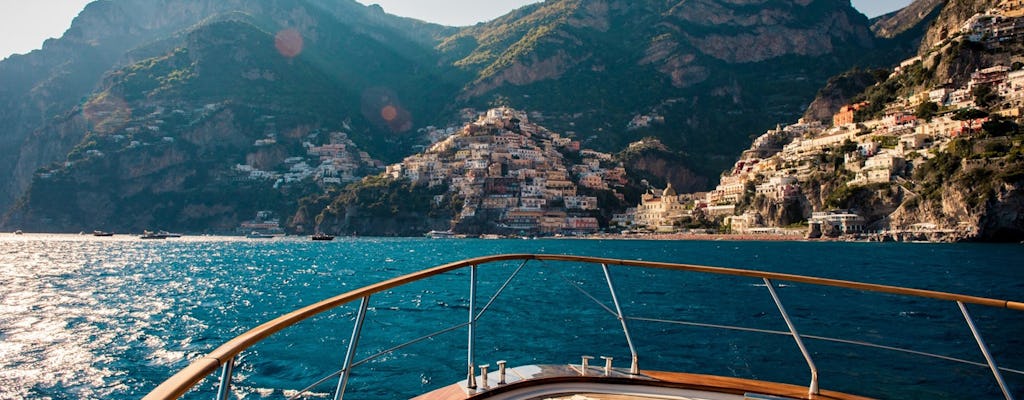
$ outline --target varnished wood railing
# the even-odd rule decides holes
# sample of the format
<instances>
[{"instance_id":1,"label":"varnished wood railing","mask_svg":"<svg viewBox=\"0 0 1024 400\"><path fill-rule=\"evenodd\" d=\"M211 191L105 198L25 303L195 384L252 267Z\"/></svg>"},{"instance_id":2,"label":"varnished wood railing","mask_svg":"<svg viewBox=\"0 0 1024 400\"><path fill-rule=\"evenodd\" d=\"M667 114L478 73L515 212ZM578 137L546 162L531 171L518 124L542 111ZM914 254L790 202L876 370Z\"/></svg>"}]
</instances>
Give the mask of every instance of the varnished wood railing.
<instances>
[{"instance_id":1,"label":"varnished wood railing","mask_svg":"<svg viewBox=\"0 0 1024 400\"><path fill-rule=\"evenodd\" d=\"M316 315L390 289L438 275L468 267L474 267L497 262L518 260L525 261L533 260L573 262L661 269L747 277L775 281L785 281L942 300L959 303L970 323L963 304L973 304L1024 311L1024 303L1012 301L926 290L770 272L685 264L614 259L569 255L527 254L508 254L473 258L446 264L398 277L354 290L296 310L265 323L232 339L206 355L194 360L186 367L165 381L143 398L149 400L179 398L204 379L226 365L230 366L236 356L253 345L278 332ZM226 375L230 375L229 367Z\"/></svg>"}]
</instances>

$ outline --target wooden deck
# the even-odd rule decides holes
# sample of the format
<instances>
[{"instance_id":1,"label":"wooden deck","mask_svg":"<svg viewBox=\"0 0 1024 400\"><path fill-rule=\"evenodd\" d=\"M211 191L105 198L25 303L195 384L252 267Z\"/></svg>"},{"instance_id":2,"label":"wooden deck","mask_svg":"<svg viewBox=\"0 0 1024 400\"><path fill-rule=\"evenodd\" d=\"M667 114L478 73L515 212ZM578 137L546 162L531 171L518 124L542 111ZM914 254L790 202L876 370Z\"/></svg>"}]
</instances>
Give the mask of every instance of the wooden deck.
<instances>
[{"instance_id":1,"label":"wooden deck","mask_svg":"<svg viewBox=\"0 0 1024 400\"><path fill-rule=\"evenodd\" d=\"M620 372L608 377L598 374L592 374L588 376L558 374L553 376L540 376L516 381L500 386L491 386L490 390L469 393L464 387L464 382L450 385L414 398L413 400L463 400L492 398L503 398L527 400L552 399L633 400L662 399L672 398L685 399L723 399L727 398L744 399L746 394L766 395L790 399L819 400L865 400L870 398L831 391L823 390L817 395L809 396L808 387L747 379L696 374L656 371L641 371L640 375L632 377ZM622 394L633 391L629 387L649 387L681 390L686 394L671 398L664 395ZM556 389L557 394L531 395L545 386L560 387L576 387L581 389L562 392ZM620 387L621 392L594 389L598 387ZM551 369L564 371L565 367L555 367ZM513 392L525 392L517 397ZM594 386L591 390L587 390L589 384Z\"/></svg>"}]
</instances>

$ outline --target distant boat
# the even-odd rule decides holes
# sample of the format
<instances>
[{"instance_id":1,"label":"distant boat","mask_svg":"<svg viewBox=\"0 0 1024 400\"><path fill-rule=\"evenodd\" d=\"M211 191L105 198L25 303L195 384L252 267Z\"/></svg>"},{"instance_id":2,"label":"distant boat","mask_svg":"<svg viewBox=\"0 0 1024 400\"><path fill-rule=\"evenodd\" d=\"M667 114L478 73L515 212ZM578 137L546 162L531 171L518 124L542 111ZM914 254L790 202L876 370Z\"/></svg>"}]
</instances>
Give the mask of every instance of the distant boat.
<instances>
[{"instance_id":1,"label":"distant boat","mask_svg":"<svg viewBox=\"0 0 1024 400\"><path fill-rule=\"evenodd\" d=\"M153 239L165 239L169 237L164 231L158 232L145 231L139 238L148 240Z\"/></svg>"},{"instance_id":2,"label":"distant boat","mask_svg":"<svg viewBox=\"0 0 1024 400\"><path fill-rule=\"evenodd\" d=\"M95 230L94 232L93 230L93 236L102 237L109 237L115 235L111 232L108 232L99 230Z\"/></svg>"},{"instance_id":3,"label":"distant boat","mask_svg":"<svg viewBox=\"0 0 1024 400\"><path fill-rule=\"evenodd\" d=\"M246 235L247 238L264 239L270 239L275 237L275 235L266 233L262 233L257 231L253 231Z\"/></svg>"},{"instance_id":4,"label":"distant boat","mask_svg":"<svg viewBox=\"0 0 1024 400\"><path fill-rule=\"evenodd\" d=\"M14 231L14 234L17 235L22 235L23 233L23 231L21 230L18 230Z\"/></svg>"},{"instance_id":5,"label":"distant boat","mask_svg":"<svg viewBox=\"0 0 1024 400\"><path fill-rule=\"evenodd\" d=\"M311 240L318 241L329 241L334 240L335 236L329 234L323 233L317 233L311 236Z\"/></svg>"},{"instance_id":6,"label":"distant boat","mask_svg":"<svg viewBox=\"0 0 1024 400\"><path fill-rule=\"evenodd\" d=\"M450 230L445 231L431 230L425 234L426 237L433 238L451 238L455 237L455 233Z\"/></svg>"}]
</instances>

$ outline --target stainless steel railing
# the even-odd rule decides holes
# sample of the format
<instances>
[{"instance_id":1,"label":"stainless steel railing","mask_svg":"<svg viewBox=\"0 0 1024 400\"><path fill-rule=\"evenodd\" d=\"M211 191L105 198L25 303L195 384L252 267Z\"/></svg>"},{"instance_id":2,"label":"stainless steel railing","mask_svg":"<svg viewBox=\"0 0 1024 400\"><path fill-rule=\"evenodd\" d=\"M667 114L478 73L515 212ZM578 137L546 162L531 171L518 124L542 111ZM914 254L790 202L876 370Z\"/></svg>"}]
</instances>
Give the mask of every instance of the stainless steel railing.
<instances>
[{"instance_id":1,"label":"stainless steel railing","mask_svg":"<svg viewBox=\"0 0 1024 400\"><path fill-rule=\"evenodd\" d=\"M818 370L802 339L815 339L897 351L987 367L991 370L1006 399L1013 399L1001 373L1006 372L1024 375L1024 371L998 367L968 312L965 304L970 304L1024 311L1024 303L941 292L787 274L684 264L651 262L564 255L511 254L475 258L447 264L406 275L354 290L291 312L259 326L229 341L205 356L197 359L149 393L144 399L172 399L180 397L218 369L222 371L216 398L225 399L229 397L236 357L251 346L280 331L316 315L359 300L355 323L341 369L305 388L292 397L296 398L333 378L338 378L333 398L341 399L344 395L351 371L362 364L405 347L466 327L467 331L467 387L476 388L475 357L476 323L530 260L592 264L601 266L615 309L610 309L577 285L572 284L620 321L632 358L630 373L639 373L638 356L627 322L633 320L737 330L791 336L795 341L810 369L811 381L808 387L808 398L819 394ZM775 281L785 281L956 302L960 308L967 324L986 360L983 364L957 358L865 342L800 334L775 290ZM608 265L663 269L757 278L763 280L788 328L788 332L745 327L627 316L622 311ZM367 310L372 295L427 278L469 267L469 314L466 322L454 325L384 350L357 362L355 356ZM513 260L522 261L484 306L477 310L477 271L480 266Z\"/></svg>"}]
</instances>

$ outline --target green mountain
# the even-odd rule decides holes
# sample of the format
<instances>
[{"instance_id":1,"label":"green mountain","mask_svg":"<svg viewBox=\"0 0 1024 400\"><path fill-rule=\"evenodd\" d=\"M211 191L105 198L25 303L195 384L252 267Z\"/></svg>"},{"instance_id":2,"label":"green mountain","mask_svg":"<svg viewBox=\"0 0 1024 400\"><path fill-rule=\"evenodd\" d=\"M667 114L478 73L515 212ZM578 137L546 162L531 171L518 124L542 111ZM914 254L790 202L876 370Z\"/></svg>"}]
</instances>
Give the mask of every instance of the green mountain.
<instances>
[{"instance_id":1,"label":"green mountain","mask_svg":"<svg viewBox=\"0 0 1024 400\"><path fill-rule=\"evenodd\" d=\"M245 164L272 171L288 169L284 159L308 154L307 147L332 143L333 133L340 132L355 141L347 146L355 153L353 170L363 174L374 170L372 165L358 158L358 150L387 155L412 133L413 116L438 113L437 92L427 89L415 92L418 82L433 82L436 88L445 88L443 77L423 65L424 47L398 36L376 35L356 25L346 25L329 15L311 14L302 20L309 32L304 34L295 29L263 29L259 17L235 12L209 18L179 36L180 43L167 53L108 72L102 83L103 89L66 115L37 132L26 148L70 146L61 162L37 169L34 181L9 218L9 223L29 229L73 231L99 227L109 230L139 230L156 227L195 231L226 232L261 209L285 212L297 198L319 188L309 182L273 187L271 182L246 180L234 167ZM397 91L379 82L389 82L420 101L406 105ZM372 63L340 63L342 58L371 59ZM382 117L384 109L394 110L393 118ZM316 167L316 157L305 162Z\"/></svg>"},{"instance_id":2,"label":"green mountain","mask_svg":"<svg viewBox=\"0 0 1024 400\"><path fill-rule=\"evenodd\" d=\"M649 135L660 137L666 145L689 153L686 164L703 176L715 176L739 153L736 144L749 141L748 133L763 130L773 121L791 119L801 113L815 92L829 77L856 64L884 64L895 61L873 51L888 44L871 36L867 19L843 2L821 1L724 2L720 1L574 1L564 0L533 5L493 21L467 29L445 40L438 48L447 62L474 75L459 98L461 104L479 108L502 103L521 109L541 111L544 118L537 119L549 127L579 134L587 144L610 152ZM630 127L630 121L638 115L664 116L664 122L642 127Z\"/></svg>"},{"instance_id":3,"label":"green mountain","mask_svg":"<svg viewBox=\"0 0 1024 400\"><path fill-rule=\"evenodd\" d=\"M642 138L657 137L678 158L673 166L656 165L652 171L672 171L672 183L681 191L705 189L750 141L750 134L798 116L829 77L856 65L867 67L891 64L916 47L906 34L883 40L872 35L869 21L844 2L817 0L757 1L553 0L525 7L488 23L455 29L393 16L349 0L251 1L171 0L103 0L89 5L63 37L47 43L42 50L0 61L0 147L0 170L10 171L0 179L0 206L14 205L4 226L43 230L134 229L159 226L177 230L222 231L262 208L292 215L299 198L372 173L384 162L396 161L426 143L424 127L459 125L461 110L506 105L530 111L532 120L580 140L587 147L613 153ZM327 166L309 150L326 145L344 147L348 155ZM316 171L297 182L290 181L304 166ZM245 174L267 177L251 181Z\"/></svg>"},{"instance_id":4,"label":"green mountain","mask_svg":"<svg viewBox=\"0 0 1024 400\"><path fill-rule=\"evenodd\" d=\"M827 236L858 236L878 240L989 241L1018 242L1024 239L1024 220L1020 211L1024 202L1024 177L1022 170L1024 130L1021 125L1022 83L1024 72L1024 38L1006 26L1022 26L1019 4L978 1L952 1L937 9L919 9L921 14L938 15L924 32L920 51L891 70L852 70L830 79L801 122L769 131L753 144L722 179L744 188L739 201L733 201L740 224L746 227L779 227L810 220L812 234ZM835 113L839 105L848 105L845 117L821 123L822 118ZM729 187L722 184L716 191L724 195Z\"/></svg>"}]
</instances>

